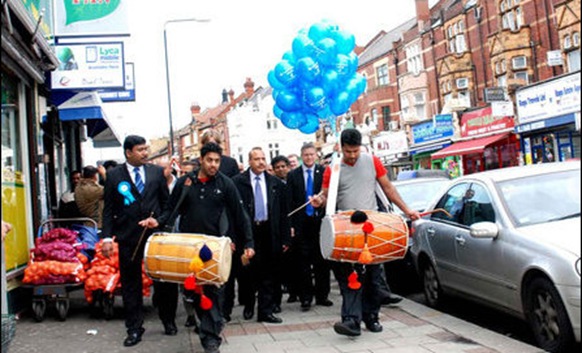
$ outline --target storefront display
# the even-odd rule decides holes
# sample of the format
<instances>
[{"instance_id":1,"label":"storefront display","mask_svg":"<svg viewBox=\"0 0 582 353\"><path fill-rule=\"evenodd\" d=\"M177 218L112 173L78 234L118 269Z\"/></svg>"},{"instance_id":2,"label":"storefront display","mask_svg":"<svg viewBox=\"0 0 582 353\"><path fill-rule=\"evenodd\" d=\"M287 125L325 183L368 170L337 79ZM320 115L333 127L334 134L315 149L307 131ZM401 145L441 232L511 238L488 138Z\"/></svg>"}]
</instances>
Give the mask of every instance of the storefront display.
<instances>
[{"instance_id":1,"label":"storefront display","mask_svg":"<svg viewBox=\"0 0 582 353\"><path fill-rule=\"evenodd\" d=\"M453 118L451 114L444 114L440 115L435 115L431 121L424 122L411 126L412 143L410 147L409 153L412 157L414 169L441 169L439 162L437 167L431 160L431 154L435 151L442 149L450 145L451 139L454 135Z\"/></svg>"}]
</instances>

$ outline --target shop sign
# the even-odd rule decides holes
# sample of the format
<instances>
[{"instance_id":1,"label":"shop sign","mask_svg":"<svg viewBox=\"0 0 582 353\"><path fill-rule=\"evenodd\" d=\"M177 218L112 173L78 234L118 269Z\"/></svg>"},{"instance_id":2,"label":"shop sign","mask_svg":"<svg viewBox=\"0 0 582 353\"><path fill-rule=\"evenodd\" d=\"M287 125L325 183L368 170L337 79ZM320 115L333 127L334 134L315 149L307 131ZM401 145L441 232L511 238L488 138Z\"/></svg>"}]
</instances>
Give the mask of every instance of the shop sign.
<instances>
[{"instance_id":1,"label":"shop sign","mask_svg":"<svg viewBox=\"0 0 582 353\"><path fill-rule=\"evenodd\" d=\"M559 66L563 65L562 51L558 50L554 50L552 51L548 51L547 54L547 62L548 66Z\"/></svg>"},{"instance_id":2,"label":"shop sign","mask_svg":"<svg viewBox=\"0 0 582 353\"><path fill-rule=\"evenodd\" d=\"M55 49L59 62L59 66L55 71L51 72L51 89L88 89L111 88L123 88L125 76L124 53L123 42L112 42L114 43L64 44L55 45Z\"/></svg>"},{"instance_id":3,"label":"shop sign","mask_svg":"<svg viewBox=\"0 0 582 353\"><path fill-rule=\"evenodd\" d=\"M38 30L43 34L45 38L49 38L53 36L52 23L52 11L53 7L52 0L21 0L22 3L28 15L34 24L38 24Z\"/></svg>"},{"instance_id":4,"label":"shop sign","mask_svg":"<svg viewBox=\"0 0 582 353\"><path fill-rule=\"evenodd\" d=\"M98 90L98 94L103 102L116 102L131 101L135 101L134 71L134 63L125 63L125 86L123 90L110 89L106 89Z\"/></svg>"},{"instance_id":5,"label":"shop sign","mask_svg":"<svg viewBox=\"0 0 582 353\"><path fill-rule=\"evenodd\" d=\"M128 0L91 1L83 0L55 0L55 26L54 30L56 36L93 36L116 35L127 35L130 33L128 23Z\"/></svg>"},{"instance_id":6,"label":"shop sign","mask_svg":"<svg viewBox=\"0 0 582 353\"><path fill-rule=\"evenodd\" d=\"M580 77L579 73L570 75L518 90L516 94L517 112L519 119L519 124L524 124L549 118L577 112L580 112L580 102L581 98L580 91Z\"/></svg>"},{"instance_id":7,"label":"shop sign","mask_svg":"<svg viewBox=\"0 0 582 353\"><path fill-rule=\"evenodd\" d=\"M454 133L452 118L452 114L441 114L439 115L435 115L432 121L422 122L411 127L411 131L414 144L418 144L433 141L440 140L444 138L452 137Z\"/></svg>"},{"instance_id":8,"label":"shop sign","mask_svg":"<svg viewBox=\"0 0 582 353\"><path fill-rule=\"evenodd\" d=\"M501 101L505 101L506 99L505 89L502 87L488 87L484 89L485 100L486 102Z\"/></svg>"},{"instance_id":9,"label":"shop sign","mask_svg":"<svg viewBox=\"0 0 582 353\"><path fill-rule=\"evenodd\" d=\"M493 116L491 107L484 108L469 112L463 114L461 118L461 131L460 135L463 137L473 137L489 133L500 131L514 127L514 119L510 116Z\"/></svg>"},{"instance_id":10,"label":"shop sign","mask_svg":"<svg viewBox=\"0 0 582 353\"><path fill-rule=\"evenodd\" d=\"M492 115L497 117L502 116L500 117L507 116L514 116L514 106L512 101L494 101L496 102L491 102L492 114Z\"/></svg>"},{"instance_id":11,"label":"shop sign","mask_svg":"<svg viewBox=\"0 0 582 353\"><path fill-rule=\"evenodd\" d=\"M388 156L396 157L397 154L402 153L408 153L408 143L405 131L399 131L397 132L384 132L380 133L374 137L373 142L374 147L375 155L380 158Z\"/></svg>"}]
</instances>

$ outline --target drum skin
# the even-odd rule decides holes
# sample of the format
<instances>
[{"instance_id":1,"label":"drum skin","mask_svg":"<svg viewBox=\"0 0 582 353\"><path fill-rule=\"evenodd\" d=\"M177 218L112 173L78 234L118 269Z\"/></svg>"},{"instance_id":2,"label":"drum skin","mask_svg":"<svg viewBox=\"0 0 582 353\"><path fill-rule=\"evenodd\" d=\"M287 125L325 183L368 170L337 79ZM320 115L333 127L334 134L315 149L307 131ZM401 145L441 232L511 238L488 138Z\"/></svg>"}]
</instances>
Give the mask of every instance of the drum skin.
<instances>
[{"instance_id":1,"label":"drum skin","mask_svg":"<svg viewBox=\"0 0 582 353\"><path fill-rule=\"evenodd\" d=\"M230 238L211 236L200 234L176 233L155 233L148 238L145 249L144 261L146 274L155 280L174 282L182 284L187 276L192 273L189 267L191 260L198 255L201 248L205 243L212 252L212 258L204 263L204 267L196 274L197 284L206 284L223 285L228 279L231 268L232 255Z\"/></svg>"},{"instance_id":2,"label":"drum skin","mask_svg":"<svg viewBox=\"0 0 582 353\"><path fill-rule=\"evenodd\" d=\"M324 258L333 261L357 263L365 243L365 234L362 229L364 223L356 224L351 222L350 218L354 211L340 211L332 216L326 216L322 221L320 236L321 251ZM375 229L367 237L368 248L373 257L372 264L376 264L404 258L408 248L409 229L406 223L402 217L395 214L366 210L365 213Z\"/></svg>"}]
</instances>

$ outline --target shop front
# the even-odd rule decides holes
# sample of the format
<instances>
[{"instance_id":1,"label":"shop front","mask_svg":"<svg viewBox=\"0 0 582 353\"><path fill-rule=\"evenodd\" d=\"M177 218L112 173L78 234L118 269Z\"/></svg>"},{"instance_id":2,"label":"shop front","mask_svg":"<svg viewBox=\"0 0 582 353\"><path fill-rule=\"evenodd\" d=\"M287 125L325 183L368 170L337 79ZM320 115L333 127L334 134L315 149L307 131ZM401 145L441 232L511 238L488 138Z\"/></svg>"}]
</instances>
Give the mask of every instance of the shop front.
<instances>
[{"instance_id":1,"label":"shop front","mask_svg":"<svg viewBox=\"0 0 582 353\"><path fill-rule=\"evenodd\" d=\"M525 164L532 164L563 161L575 158L580 158L580 127L578 122L580 118L580 71L574 73L555 78L522 88L516 92L517 111L520 124L514 129L520 136L522 141L521 148Z\"/></svg>"},{"instance_id":2,"label":"shop front","mask_svg":"<svg viewBox=\"0 0 582 353\"><path fill-rule=\"evenodd\" d=\"M431 155L432 161L443 160L443 165L457 167L460 175L465 175L488 170L519 165L519 141L516 135L512 133L514 126L514 117L493 117L491 106L464 113L461 117L461 139L453 144Z\"/></svg>"},{"instance_id":3,"label":"shop front","mask_svg":"<svg viewBox=\"0 0 582 353\"><path fill-rule=\"evenodd\" d=\"M422 122L411 126L412 143L409 152L412 158L414 169L444 169L442 161L431 159L431 154L437 151L447 147L451 144L451 139L454 135L453 118L451 114L443 114L441 115L435 115L431 121Z\"/></svg>"},{"instance_id":4,"label":"shop front","mask_svg":"<svg viewBox=\"0 0 582 353\"><path fill-rule=\"evenodd\" d=\"M388 171L390 179L395 179L399 172L406 170L412 170L413 165L408 154L408 142L405 131L388 132L384 131L373 137L374 154L381 160Z\"/></svg>"}]
</instances>

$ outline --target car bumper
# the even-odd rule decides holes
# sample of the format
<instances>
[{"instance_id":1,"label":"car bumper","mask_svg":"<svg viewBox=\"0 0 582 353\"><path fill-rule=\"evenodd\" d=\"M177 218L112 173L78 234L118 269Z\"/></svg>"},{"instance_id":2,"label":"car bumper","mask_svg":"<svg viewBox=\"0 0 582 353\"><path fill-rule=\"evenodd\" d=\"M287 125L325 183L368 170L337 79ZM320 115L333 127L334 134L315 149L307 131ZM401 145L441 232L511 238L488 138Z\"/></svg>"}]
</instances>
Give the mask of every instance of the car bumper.
<instances>
[{"instance_id":1,"label":"car bumper","mask_svg":"<svg viewBox=\"0 0 582 353\"><path fill-rule=\"evenodd\" d=\"M573 330L574 335L577 342L581 342L581 301L580 286L557 286L558 291L561 293L564 304L569 316Z\"/></svg>"}]
</instances>

